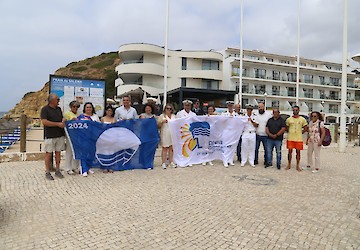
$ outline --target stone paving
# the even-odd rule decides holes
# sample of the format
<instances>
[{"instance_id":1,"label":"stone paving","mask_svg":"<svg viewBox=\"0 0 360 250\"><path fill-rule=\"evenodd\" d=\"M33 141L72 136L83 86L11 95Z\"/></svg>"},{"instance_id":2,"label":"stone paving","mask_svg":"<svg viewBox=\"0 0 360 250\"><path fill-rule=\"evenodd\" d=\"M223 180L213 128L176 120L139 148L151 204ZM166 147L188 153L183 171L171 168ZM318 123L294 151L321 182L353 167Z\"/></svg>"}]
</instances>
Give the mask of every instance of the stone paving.
<instances>
[{"instance_id":1,"label":"stone paving","mask_svg":"<svg viewBox=\"0 0 360 250\"><path fill-rule=\"evenodd\" d=\"M213 166L194 166L190 168L161 170L158 166L153 170L138 170L104 174L99 171L88 177L66 175L64 179L44 180L43 162L16 162L0 164L0 249L258 249L360 249L360 148L349 147L347 153L339 154L335 148L327 148L322 151L323 167L320 173L314 174L308 170L298 173L294 168L290 170L265 169L260 165L253 169L248 165L241 169L240 163L226 169L218 162ZM306 166L304 150L302 162L302 166ZM157 156L156 165L160 163Z\"/></svg>"}]
</instances>

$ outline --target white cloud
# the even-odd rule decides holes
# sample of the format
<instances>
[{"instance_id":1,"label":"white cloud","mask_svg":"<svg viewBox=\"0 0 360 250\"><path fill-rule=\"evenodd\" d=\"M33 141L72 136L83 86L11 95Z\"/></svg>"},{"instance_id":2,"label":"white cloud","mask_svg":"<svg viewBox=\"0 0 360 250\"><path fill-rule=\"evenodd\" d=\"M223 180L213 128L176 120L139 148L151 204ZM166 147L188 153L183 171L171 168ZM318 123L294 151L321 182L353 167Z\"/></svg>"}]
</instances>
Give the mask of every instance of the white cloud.
<instances>
[{"instance_id":1,"label":"white cloud","mask_svg":"<svg viewBox=\"0 0 360 250\"><path fill-rule=\"evenodd\" d=\"M116 51L122 43L144 42L164 45L165 17L165 0L67 0L49 1L35 0L31 1L11 0L1 0L0 5L0 13L1 17L0 28L1 53L0 64L2 75L0 79L0 110L7 110L14 106L27 91L35 91L41 88L48 79L49 74L73 61L77 61L103 52ZM221 49L227 47L239 47L240 0L184 0L180 1L170 0L170 22L169 47L173 49ZM248 49L260 49L268 52L289 55L296 55L297 15L297 0L245 0L244 21L244 46ZM343 0L302 0L301 23L301 56L311 58L341 62L342 50L342 30ZM349 0L349 37L348 46L350 55L360 52L360 31L358 33L360 0Z\"/></svg>"}]
</instances>

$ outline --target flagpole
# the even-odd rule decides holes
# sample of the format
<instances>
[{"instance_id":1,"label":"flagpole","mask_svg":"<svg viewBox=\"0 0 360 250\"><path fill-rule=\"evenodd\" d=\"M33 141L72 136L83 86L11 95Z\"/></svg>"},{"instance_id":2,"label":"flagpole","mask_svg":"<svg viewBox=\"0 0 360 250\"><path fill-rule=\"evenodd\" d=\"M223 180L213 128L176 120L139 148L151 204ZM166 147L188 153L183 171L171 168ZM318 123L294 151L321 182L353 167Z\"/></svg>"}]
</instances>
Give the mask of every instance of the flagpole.
<instances>
[{"instance_id":1,"label":"flagpole","mask_svg":"<svg viewBox=\"0 0 360 250\"><path fill-rule=\"evenodd\" d=\"M298 12L297 37L297 67L296 84L296 105L300 106L299 99L299 91L300 73L300 18L301 4L301 0L298 0Z\"/></svg>"},{"instance_id":2,"label":"flagpole","mask_svg":"<svg viewBox=\"0 0 360 250\"><path fill-rule=\"evenodd\" d=\"M163 100L163 107L164 109L167 103L167 89L168 63L168 42L169 24L169 0L166 0L166 21L165 40L165 44L164 67L164 79Z\"/></svg>"},{"instance_id":3,"label":"flagpole","mask_svg":"<svg viewBox=\"0 0 360 250\"><path fill-rule=\"evenodd\" d=\"M243 68L243 14L244 0L241 0L240 17L240 54L239 73L239 83L238 100L240 105L242 105L242 89L243 81L242 83L243 78L242 74Z\"/></svg>"},{"instance_id":4,"label":"flagpole","mask_svg":"<svg viewBox=\"0 0 360 250\"><path fill-rule=\"evenodd\" d=\"M344 4L343 37L343 53L342 72L341 91L340 124L340 129L339 148L339 152L345 152L346 144L346 108L347 86L347 42L348 16L348 1L344 0Z\"/></svg>"}]
</instances>

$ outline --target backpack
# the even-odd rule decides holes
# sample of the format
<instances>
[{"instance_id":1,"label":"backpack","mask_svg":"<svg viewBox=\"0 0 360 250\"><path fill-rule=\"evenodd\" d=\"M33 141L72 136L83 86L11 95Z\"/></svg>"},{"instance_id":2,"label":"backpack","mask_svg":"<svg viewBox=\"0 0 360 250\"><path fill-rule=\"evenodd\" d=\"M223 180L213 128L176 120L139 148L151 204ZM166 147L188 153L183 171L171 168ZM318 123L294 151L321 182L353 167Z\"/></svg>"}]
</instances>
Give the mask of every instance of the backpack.
<instances>
[{"instance_id":1,"label":"backpack","mask_svg":"<svg viewBox=\"0 0 360 250\"><path fill-rule=\"evenodd\" d=\"M330 145L332 140L330 130L328 128L324 127L325 131L325 135L324 139L322 143L323 146L328 146ZM321 131L320 125L320 121L319 124L319 131Z\"/></svg>"}]
</instances>

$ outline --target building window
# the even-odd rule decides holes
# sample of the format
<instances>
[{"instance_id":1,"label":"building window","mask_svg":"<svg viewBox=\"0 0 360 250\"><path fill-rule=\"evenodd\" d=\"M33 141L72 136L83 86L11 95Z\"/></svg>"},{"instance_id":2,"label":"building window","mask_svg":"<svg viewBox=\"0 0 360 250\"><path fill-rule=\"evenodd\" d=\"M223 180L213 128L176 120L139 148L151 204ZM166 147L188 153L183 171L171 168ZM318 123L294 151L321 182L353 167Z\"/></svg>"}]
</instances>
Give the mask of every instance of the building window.
<instances>
[{"instance_id":1,"label":"building window","mask_svg":"<svg viewBox=\"0 0 360 250\"><path fill-rule=\"evenodd\" d=\"M203 60L202 63L202 70L219 70L219 61L205 60Z\"/></svg>"},{"instance_id":2,"label":"building window","mask_svg":"<svg viewBox=\"0 0 360 250\"><path fill-rule=\"evenodd\" d=\"M319 93L320 99L325 99L325 91L323 90L319 90Z\"/></svg>"},{"instance_id":3,"label":"building window","mask_svg":"<svg viewBox=\"0 0 360 250\"><path fill-rule=\"evenodd\" d=\"M272 95L280 95L280 86L272 86Z\"/></svg>"},{"instance_id":4,"label":"building window","mask_svg":"<svg viewBox=\"0 0 360 250\"><path fill-rule=\"evenodd\" d=\"M330 81L331 85L335 86L339 86L340 84L340 78L338 78L330 77Z\"/></svg>"},{"instance_id":5,"label":"building window","mask_svg":"<svg viewBox=\"0 0 360 250\"><path fill-rule=\"evenodd\" d=\"M249 93L249 84L243 84L242 87L242 93Z\"/></svg>"},{"instance_id":6,"label":"building window","mask_svg":"<svg viewBox=\"0 0 360 250\"><path fill-rule=\"evenodd\" d=\"M307 63L300 63L300 66L304 66L305 68L306 64Z\"/></svg>"},{"instance_id":7,"label":"building window","mask_svg":"<svg viewBox=\"0 0 360 250\"><path fill-rule=\"evenodd\" d=\"M280 60L280 63L286 64L290 64L290 61L288 60Z\"/></svg>"},{"instance_id":8,"label":"building window","mask_svg":"<svg viewBox=\"0 0 360 250\"><path fill-rule=\"evenodd\" d=\"M266 70L264 69L254 69L255 71L255 78L259 78L264 79L266 78Z\"/></svg>"},{"instance_id":9,"label":"building window","mask_svg":"<svg viewBox=\"0 0 360 250\"><path fill-rule=\"evenodd\" d=\"M304 78L304 82L307 83L313 83L313 75L304 74L303 76Z\"/></svg>"},{"instance_id":10,"label":"building window","mask_svg":"<svg viewBox=\"0 0 360 250\"><path fill-rule=\"evenodd\" d=\"M296 95L296 91L295 87L288 87L288 96L293 97L297 96Z\"/></svg>"},{"instance_id":11,"label":"building window","mask_svg":"<svg viewBox=\"0 0 360 250\"><path fill-rule=\"evenodd\" d=\"M311 67L316 68L319 66L315 64L310 64Z\"/></svg>"},{"instance_id":12,"label":"building window","mask_svg":"<svg viewBox=\"0 0 360 250\"><path fill-rule=\"evenodd\" d=\"M255 85L255 94L262 95L264 94L266 90L266 86L264 85Z\"/></svg>"},{"instance_id":13,"label":"building window","mask_svg":"<svg viewBox=\"0 0 360 250\"><path fill-rule=\"evenodd\" d=\"M336 104L329 104L329 113L338 113L338 105Z\"/></svg>"},{"instance_id":14,"label":"building window","mask_svg":"<svg viewBox=\"0 0 360 250\"><path fill-rule=\"evenodd\" d=\"M240 68L234 67L232 69L232 76L239 76ZM245 77L247 76L247 69L245 68L243 68L243 72L242 76Z\"/></svg>"},{"instance_id":15,"label":"building window","mask_svg":"<svg viewBox=\"0 0 360 250\"><path fill-rule=\"evenodd\" d=\"M273 70L272 75L273 80L280 80L280 71L274 71Z\"/></svg>"},{"instance_id":16,"label":"building window","mask_svg":"<svg viewBox=\"0 0 360 250\"><path fill-rule=\"evenodd\" d=\"M218 90L219 88L219 81L215 80L209 80L203 79L202 82L202 88L205 89L209 89Z\"/></svg>"},{"instance_id":17,"label":"building window","mask_svg":"<svg viewBox=\"0 0 360 250\"><path fill-rule=\"evenodd\" d=\"M186 78L181 78L181 87L186 87Z\"/></svg>"},{"instance_id":18,"label":"building window","mask_svg":"<svg viewBox=\"0 0 360 250\"><path fill-rule=\"evenodd\" d=\"M276 101L272 101L271 103L271 107L274 108L279 108L279 101L278 100Z\"/></svg>"},{"instance_id":19,"label":"building window","mask_svg":"<svg viewBox=\"0 0 360 250\"><path fill-rule=\"evenodd\" d=\"M267 58L265 59L269 62L274 62L274 59L272 58Z\"/></svg>"},{"instance_id":20,"label":"building window","mask_svg":"<svg viewBox=\"0 0 360 250\"><path fill-rule=\"evenodd\" d=\"M244 99L243 97L241 107L244 107L245 108L248 103L249 105L249 99Z\"/></svg>"},{"instance_id":21,"label":"building window","mask_svg":"<svg viewBox=\"0 0 360 250\"><path fill-rule=\"evenodd\" d=\"M288 72L287 73L286 72L288 81L292 82L296 82L296 77L297 79L296 73L292 73Z\"/></svg>"},{"instance_id":22,"label":"building window","mask_svg":"<svg viewBox=\"0 0 360 250\"><path fill-rule=\"evenodd\" d=\"M306 105L308 106L308 111L311 112L313 111L313 103L307 102L306 101Z\"/></svg>"},{"instance_id":23,"label":"building window","mask_svg":"<svg viewBox=\"0 0 360 250\"><path fill-rule=\"evenodd\" d=\"M182 70L187 70L187 58L183 57L182 58Z\"/></svg>"},{"instance_id":24,"label":"building window","mask_svg":"<svg viewBox=\"0 0 360 250\"><path fill-rule=\"evenodd\" d=\"M329 95L329 99L337 100L341 99L339 97L339 92L337 91L330 91Z\"/></svg>"},{"instance_id":25,"label":"building window","mask_svg":"<svg viewBox=\"0 0 360 250\"><path fill-rule=\"evenodd\" d=\"M249 59L254 60L259 60L261 59L257 56L250 55L249 58Z\"/></svg>"},{"instance_id":26,"label":"building window","mask_svg":"<svg viewBox=\"0 0 360 250\"><path fill-rule=\"evenodd\" d=\"M311 89L303 88L304 96L306 98L313 98L313 89Z\"/></svg>"},{"instance_id":27,"label":"building window","mask_svg":"<svg viewBox=\"0 0 360 250\"><path fill-rule=\"evenodd\" d=\"M325 83L325 77L323 76L319 76L319 78L320 84L324 85Z\"/></svg>"}]
</instances>

